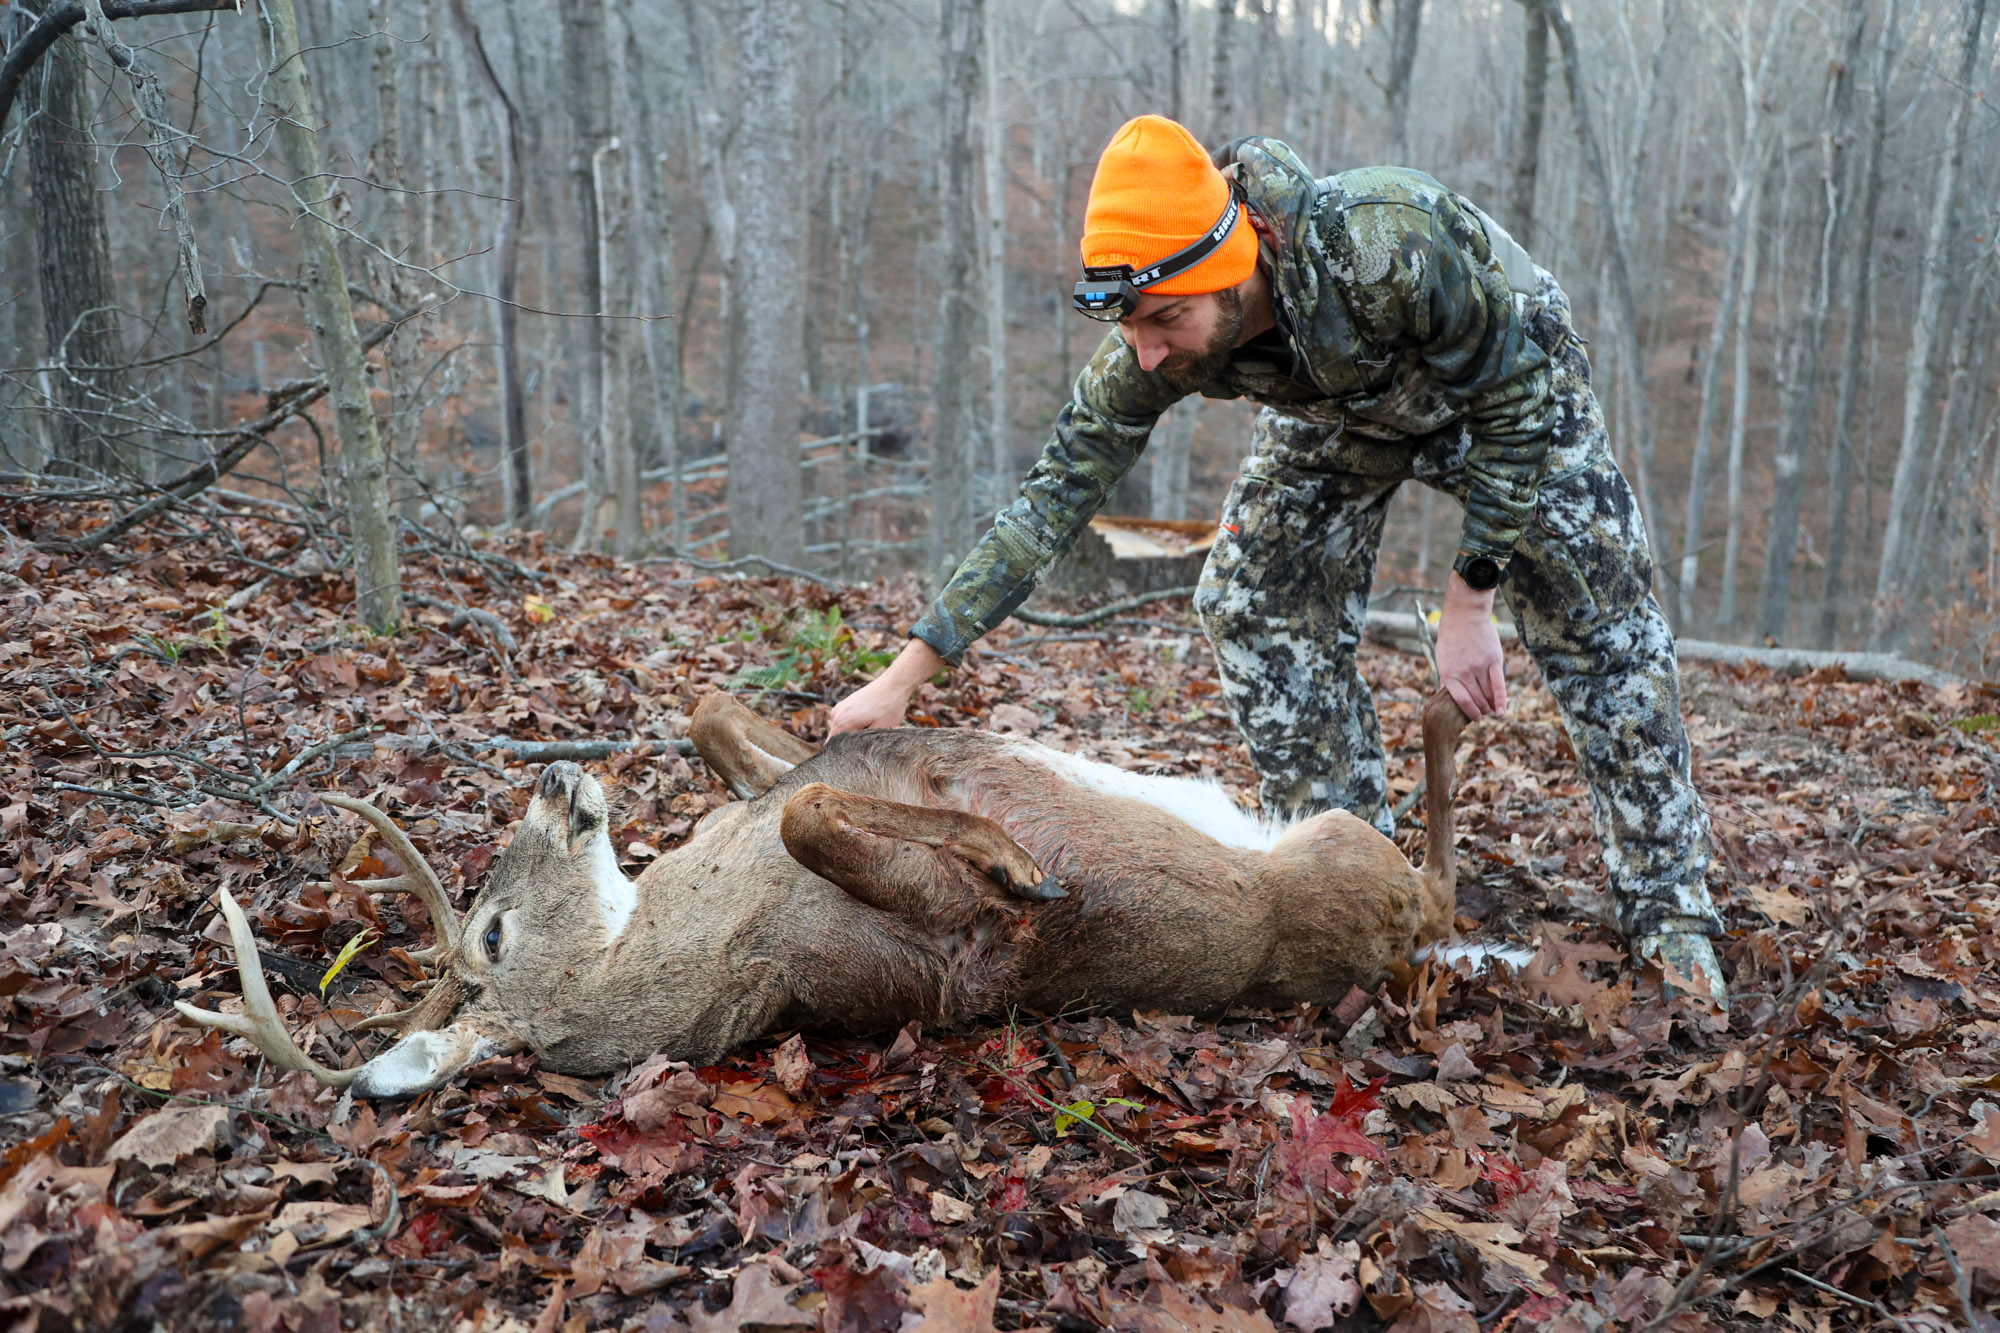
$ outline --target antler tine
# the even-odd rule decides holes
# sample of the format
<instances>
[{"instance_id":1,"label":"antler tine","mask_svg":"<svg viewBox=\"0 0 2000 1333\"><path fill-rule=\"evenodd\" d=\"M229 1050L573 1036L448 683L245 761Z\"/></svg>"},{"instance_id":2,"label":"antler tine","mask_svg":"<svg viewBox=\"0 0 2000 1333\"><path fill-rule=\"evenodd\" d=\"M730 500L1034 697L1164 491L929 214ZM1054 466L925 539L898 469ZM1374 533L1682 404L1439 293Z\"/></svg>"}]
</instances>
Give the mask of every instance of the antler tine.
<instances>
[{"instance_id":1,"label":"antler tine","mask_svg":"<svg viewBox=\"0 0 2000 1333\"><path fill-rule=\"evenodd\" d=\"M324 793L321 798L329 804L356 814L368 822L390 846L405 866L405 874L391 879L362 881L354 886L369 892L410 892L420 898L435 923L441 937L441 948L432 951L432 961L455 950L458 942L460 922L437 874L416 850L405 833L383 812L369 802L332 793Z\"/></svg>"},{"instance_id":2,"label":"antler tine","mask_svg":"<svg viewBox=\"0 0 2000 1333\"><path fill-rule=\"evenodd\" d=\"M359 1071L333 1069L318 1063L291 1041L267 988L249 922L225 887L217 889L218 905L226 920L233 947L244 1000L244 1014L236 1015L203 1009L183 1001L175 1001L175 1008L189 1020L246 1038L273 1063L290 1070L305 1072L324 1085L345 1086L353 1081Z\"/></svg>"}]
</instances>

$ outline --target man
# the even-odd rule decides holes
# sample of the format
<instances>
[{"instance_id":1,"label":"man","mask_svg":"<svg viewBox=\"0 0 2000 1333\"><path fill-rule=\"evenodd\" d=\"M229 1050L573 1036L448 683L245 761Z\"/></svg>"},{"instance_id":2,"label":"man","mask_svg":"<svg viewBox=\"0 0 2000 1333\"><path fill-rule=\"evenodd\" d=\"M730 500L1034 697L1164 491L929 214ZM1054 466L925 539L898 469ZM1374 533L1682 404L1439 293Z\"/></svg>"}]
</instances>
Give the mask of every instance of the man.
<instances>
[{"instance_id":1,"label":"man","mask_svg":"<svg viewBox=\"0 0 2000 1333\"><path fill-rule=\"evenodd\" d=\"M1420 171L1369 167L1315 182L1288 146L1262 137L1239 141L1212 160L1181 125L1145 115L1121 128L1101 157L1087 209L1078 310L1117 323L1083 371L1019 497L950 580L891 667L833 710L833 732L901 723L913 690L1019 607L1140 454L1159 415L1188 393L1261 402L1244 471L1231 488L1194 604L1217 656L1226 701L1261 777L1265 813L1288 819L1339 806L1391 832L1380 727L1355 663L1388 500L1411 478L1458 498L1466 514L1436 638L1443 685L1471 718L1504 712L1508 698L1491 603L1503 586L1522 639L1559 703L1587 782L1621 925L1639 958L1656 957L1725 998L1711 937L1721 926L1705 886L1710 828L1690 778L1671 633L1651 592L1652 563L1633 495L1610 458L1604 424L1563 291L1491 219Z\"/></svg>"}]
</instances>

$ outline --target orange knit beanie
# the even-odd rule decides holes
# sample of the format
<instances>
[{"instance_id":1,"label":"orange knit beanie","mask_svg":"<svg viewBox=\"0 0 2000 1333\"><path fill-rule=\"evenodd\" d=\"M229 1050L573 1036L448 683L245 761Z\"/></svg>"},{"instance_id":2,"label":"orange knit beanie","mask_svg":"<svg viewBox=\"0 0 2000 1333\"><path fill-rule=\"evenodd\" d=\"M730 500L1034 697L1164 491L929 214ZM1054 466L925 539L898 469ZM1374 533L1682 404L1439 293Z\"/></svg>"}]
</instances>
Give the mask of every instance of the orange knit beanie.
<instances>
[{"instance_id":1,"label":"orange knit beanie","mask_svg":"<svg viewBox=\"0 0 2000 1333\"><path fill-rule=\"evenodd\" d=\"M1139 271L1191 245L1219 221L1229 202L1230 185L1192 134L1177 122L1158 115L1141 115L1118 129L1100 158L1089 195L1081 253L1085 267L1127 265ZM1240 214L1227 240L1196 267L1145 289L1145 294L1190 295L1223 290L1244 281L1254 269L1258 251L1255 234L1246 217Z\"/></svg>"}]
</instances>

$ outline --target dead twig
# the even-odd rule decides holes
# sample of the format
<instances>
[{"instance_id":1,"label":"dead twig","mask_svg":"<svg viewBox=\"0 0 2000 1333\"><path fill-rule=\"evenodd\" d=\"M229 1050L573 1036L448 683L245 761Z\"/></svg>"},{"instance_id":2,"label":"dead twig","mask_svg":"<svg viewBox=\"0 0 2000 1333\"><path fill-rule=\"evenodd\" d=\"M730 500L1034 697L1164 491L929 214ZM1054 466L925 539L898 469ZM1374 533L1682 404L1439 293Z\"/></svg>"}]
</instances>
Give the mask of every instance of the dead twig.
<instances>
[{"instance_id":1,"label":"dead twig","mask_svg":"<svg viewBox=\"0 0 2000 1333\"><path fill-rule=\"evenodd\" d=\"M1125 613L1156 602L1193 597L1197 589L1190 585L1135 595L1109 603L1092 611L1073 615L1030 611L1025 608L1017 608L1011 613L1013 619L1045 628L1073 629L1091 627L1119 617Z\"/></svg>"}]
</instances>

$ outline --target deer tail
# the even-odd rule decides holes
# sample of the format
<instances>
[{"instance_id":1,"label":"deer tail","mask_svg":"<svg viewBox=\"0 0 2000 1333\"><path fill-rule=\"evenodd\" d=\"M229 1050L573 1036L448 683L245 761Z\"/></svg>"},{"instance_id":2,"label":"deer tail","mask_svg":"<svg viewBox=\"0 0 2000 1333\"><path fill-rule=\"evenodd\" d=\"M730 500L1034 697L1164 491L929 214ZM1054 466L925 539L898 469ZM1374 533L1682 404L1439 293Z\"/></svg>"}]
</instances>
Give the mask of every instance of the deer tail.
<instances>
[{"instance_id":1,"label":"deer tail","mask_svg":"<svg viewBox=\"0 0 2000 1333\"><path fill-rule=\"evenodd\" d=\"M1456 904L1456 862L1453 819L1453 788L1456 775L1455 746L1469 720L1447 691L1440 689L1426 701L1422 723L1425 757L1425 783L1426 853L1422 871L1428 902L1426 937L1434 938L1450 934Z\"/></svg>"}]
</instances>

